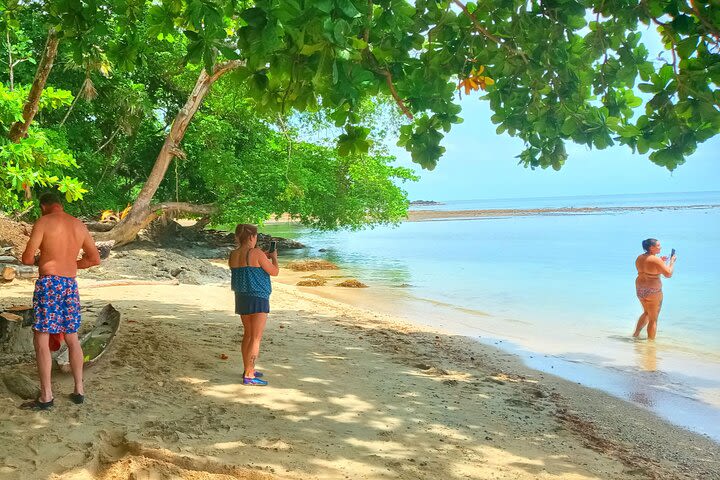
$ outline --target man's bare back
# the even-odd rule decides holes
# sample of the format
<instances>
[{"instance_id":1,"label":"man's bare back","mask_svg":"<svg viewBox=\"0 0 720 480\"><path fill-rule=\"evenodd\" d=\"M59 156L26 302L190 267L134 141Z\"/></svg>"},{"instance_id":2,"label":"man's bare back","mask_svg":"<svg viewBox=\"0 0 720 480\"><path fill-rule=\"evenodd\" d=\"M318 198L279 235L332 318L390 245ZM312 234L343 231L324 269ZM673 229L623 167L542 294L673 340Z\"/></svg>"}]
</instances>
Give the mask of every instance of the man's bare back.
<instances>
[{"instance_id":1,"label":"man's bare back","mask_svg":"<svg viewBox=\"0 0 720 480\"><path fill-rule=\"evenodd\" d=\"M53 275L67 277L75 277L79 268L85 268L99 264L99 254L92 238L86 226L78 219L64 212L61 206L56 205L43 215L35 224L22 259L25 264L33 264L35 260L35 250L40 249L39 272L40 276ZM85 251L83 257L79 262L77 258L81 248Z\"/></svg>"}]
</instances>

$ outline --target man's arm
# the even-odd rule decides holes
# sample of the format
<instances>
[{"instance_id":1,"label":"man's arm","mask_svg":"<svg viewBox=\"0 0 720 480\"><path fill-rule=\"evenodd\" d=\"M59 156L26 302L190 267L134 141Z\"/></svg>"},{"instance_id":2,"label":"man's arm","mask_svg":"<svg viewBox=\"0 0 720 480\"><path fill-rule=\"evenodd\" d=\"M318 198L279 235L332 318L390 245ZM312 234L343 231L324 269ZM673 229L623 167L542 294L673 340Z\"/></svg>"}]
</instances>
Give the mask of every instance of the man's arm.
<instances>
[{"instance_id":1,"label":"man's arm","mask_svg":"<svg viewBox=\"0 0 720 480\"><path fill-rule=\"evenodd\" d=\"M82 246L83 251L83 255L80 260L77 261L77 269L85 269L100 264L100 255L93 239L86 227L82 226L85 230L85 235Z\"/></svg>"},{"instance_id":2,"label":"man's arm","mask_svg":"<svg viewBox=\"0 0 720 480\"><path fill-rule=\"evenodd\" d=\"M24 265L35 265L35 253L39 248L42 242L43 236L43 223L41 218L34 225L29 239L24 252L23 252L21 260Z\"/></svg>"}]
</instances>

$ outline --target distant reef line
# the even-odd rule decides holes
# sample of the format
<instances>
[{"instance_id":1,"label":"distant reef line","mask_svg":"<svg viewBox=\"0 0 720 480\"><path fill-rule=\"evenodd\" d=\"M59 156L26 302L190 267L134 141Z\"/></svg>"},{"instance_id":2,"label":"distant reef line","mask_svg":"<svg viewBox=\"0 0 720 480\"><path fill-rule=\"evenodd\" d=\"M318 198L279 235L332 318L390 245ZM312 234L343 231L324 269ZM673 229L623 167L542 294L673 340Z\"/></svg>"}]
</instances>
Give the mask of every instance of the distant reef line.
<instances>
[{"instance_id":1,"label":"distant reef line","mask_svg":"<svg viewBox=\"0 0 720 480\"><path fill-rule=\"evenodd\" d=\"M696 205L652 206L599 207L573 207L526 209L504 209L458 210L445 211L435 210L408 210L407 221L424 221L446 219L483 218L519 216L545 216L591 214L618 213L634 212L639 211L691 210L715 209L720 208L720 204L702 204Z\"/></svg>"}]
</instances>

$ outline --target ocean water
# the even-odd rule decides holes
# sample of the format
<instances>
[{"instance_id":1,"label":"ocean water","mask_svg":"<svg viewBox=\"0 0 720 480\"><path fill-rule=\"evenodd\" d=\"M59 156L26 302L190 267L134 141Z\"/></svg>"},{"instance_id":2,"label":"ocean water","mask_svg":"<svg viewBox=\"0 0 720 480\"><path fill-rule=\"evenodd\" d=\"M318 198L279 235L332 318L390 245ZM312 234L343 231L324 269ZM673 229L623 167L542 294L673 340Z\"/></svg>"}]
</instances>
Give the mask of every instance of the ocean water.
<instances>
[{"instance_id":1,"label":"ocean water","mask_svg":"<svg viewBox=\"0 0 720 480\"><path fill-rule=\"evenodd\" d=\"M274 235L295 238L309 246L306 251L284 254L287 259L297 255L325 258L338 264L350 274L372 287L357 297L367 308L397 313L413 321L478 339L520 355L529 365L608 392L650 409L676 423L720 441L720 259L720 207L682 209L663 208L626 212L439 220L403 223L398 227L384 227L357 232L314 232L291 224L268 225L263 230ZM660 239L665 254L675 247L678 257L673 278L663 280L665 299L659 320L658 338L654 343L629 339L641 309L634 290L636 256L642 252L640 242L649 236ZM428 207L437 210L527 208L720 205L720 192L529 199L475 200Z\"/></svg>"}]
</instances>

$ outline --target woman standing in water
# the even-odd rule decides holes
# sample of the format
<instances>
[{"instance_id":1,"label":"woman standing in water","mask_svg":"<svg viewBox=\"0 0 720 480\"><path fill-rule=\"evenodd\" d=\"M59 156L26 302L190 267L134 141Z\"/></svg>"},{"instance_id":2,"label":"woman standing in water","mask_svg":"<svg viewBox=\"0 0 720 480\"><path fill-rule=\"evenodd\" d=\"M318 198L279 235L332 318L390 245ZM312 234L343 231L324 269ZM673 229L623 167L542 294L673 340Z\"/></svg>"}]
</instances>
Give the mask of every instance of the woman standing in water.
<instances>
[{"instance_id":1,"label":"woman standing in water","mask_svg":"<svg viewBox=\"0 0 720 480\"><path fill-rule=\"evenodd\" d=\"M272 291L270 276L276 276L279 271L277 259L277 250L268 254L256 247L258 231L256 226L247 224L238 224L235 233L238 248L230 253L229 264L231 271L231 287L235 294L235 313L240 315L243 323L243 334L241 349L244 368L243 379L243 385L263 386L267 385L267 381L261 379L262 373L255 370L255 363L259 353L260 342L264 331L269 311L269 297Z\"/></svg>"},{"instance_id":2,"label":"woman standing in water","mask_svg":"<svg viewBox=\"0 0 720 480\"><path fill-rule=\"evenodd\" d=\"M642 246L646 252L637 257L635 263L638 273L636 280L636 292L639 300L643 307L643 312L638 321L633 337L637 338L644 327L647 326L648 339L655 340L657 328L657 322L663 299L662 286L660 275L670 278L673 273L676 257L673 253L668 265L666 257L658 258L657 255L661 249L660 242L656 239L651 238L643 241Z\"/></svg>"}]
</instances>

